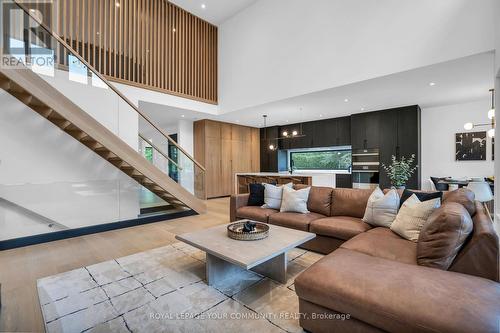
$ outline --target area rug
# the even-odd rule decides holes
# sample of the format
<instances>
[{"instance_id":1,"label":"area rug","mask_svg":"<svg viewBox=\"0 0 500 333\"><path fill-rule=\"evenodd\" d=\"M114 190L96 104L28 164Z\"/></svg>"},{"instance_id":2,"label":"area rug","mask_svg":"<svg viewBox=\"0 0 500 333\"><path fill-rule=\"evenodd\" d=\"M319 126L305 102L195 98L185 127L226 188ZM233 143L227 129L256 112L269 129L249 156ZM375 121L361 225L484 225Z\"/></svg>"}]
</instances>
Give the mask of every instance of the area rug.
<instances>
[{"instance_id":1,"label":"area rug","mask_svg":"<svg viewBox=\"0 0 500 333\"><path fill-rule=\"evenodd\" d=\"M297 275L323 256L318 254L300 249L293 249L288 254L288 280L286 284L280 284L251 271L241 270L239 274L213 287L205 283L205 253L184 243L175 243L163 247L81 268L37 280L38 291L46 332L149 332L302 332L298 319L298 299L294 290L294 280Z\"/></svg>"}]
</instances>

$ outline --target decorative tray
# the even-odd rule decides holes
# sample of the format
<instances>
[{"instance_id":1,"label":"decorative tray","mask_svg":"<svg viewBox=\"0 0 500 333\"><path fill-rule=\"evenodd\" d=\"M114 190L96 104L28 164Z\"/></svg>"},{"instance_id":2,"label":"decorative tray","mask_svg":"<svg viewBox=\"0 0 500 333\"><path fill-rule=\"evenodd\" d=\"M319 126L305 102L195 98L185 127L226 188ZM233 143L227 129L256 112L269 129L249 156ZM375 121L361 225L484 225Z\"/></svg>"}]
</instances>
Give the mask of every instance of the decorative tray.
<instances>
[{"instance_id":1,"label":"decorative tray","mask_svg":"<svg viewBox=\"0 0 500 333\"><path fill-rule=\"evenodd\" d=\"M250 241L255 240L259 240L268 237L269 231L269 227L267 224L248 220L244 220L227 225L227 232L229 237L236 240Z\"/></svg>"}]
</instances>

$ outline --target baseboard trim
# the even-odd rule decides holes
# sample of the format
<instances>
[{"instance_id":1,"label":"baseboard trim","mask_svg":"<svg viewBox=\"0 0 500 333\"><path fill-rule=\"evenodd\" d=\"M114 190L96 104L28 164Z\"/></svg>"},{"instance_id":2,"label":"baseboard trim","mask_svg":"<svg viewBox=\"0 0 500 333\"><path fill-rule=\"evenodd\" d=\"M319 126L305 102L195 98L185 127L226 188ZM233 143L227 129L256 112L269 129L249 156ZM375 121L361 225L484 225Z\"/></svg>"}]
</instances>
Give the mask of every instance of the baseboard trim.
<instances>
[{"instance_id":1,"label":"baseboard trim","mask_svg":"<svg viewBox=\"0 0 500 333\"><path fill-rule=\"evenodd\" d=\"M186 211L178 212L163 215L153 216L134 219L79 228L58 231L8 240L0 241L0 251L48 242L65 239L77 237L85 235L125 228L152 223L185 217L189 216L198 215L194 210L190 210Z\"/></svg>"}]
</instances>

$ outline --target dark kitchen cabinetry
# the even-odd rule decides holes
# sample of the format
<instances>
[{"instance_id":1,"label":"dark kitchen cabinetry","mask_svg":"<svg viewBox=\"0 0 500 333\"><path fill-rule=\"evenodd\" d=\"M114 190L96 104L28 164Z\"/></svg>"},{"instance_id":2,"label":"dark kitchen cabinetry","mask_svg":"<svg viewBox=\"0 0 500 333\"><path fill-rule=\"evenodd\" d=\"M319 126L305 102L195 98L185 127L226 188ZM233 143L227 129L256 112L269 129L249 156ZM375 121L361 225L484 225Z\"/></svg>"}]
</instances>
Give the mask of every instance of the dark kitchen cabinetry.
<instances>
[{"instance_id":1,"label":"dark kitchen cabinetry","mask_svg":"<svg viewBox=\"0 0 500 333\"><path fill-rule=\"evenodd\" d=\"M279 141L279 149L289 149L312 148L340 146L350 145L351 135L350 117L334 118L296 124L284 125L279 127L279 134L281 138ZM304 136L284 138L282 134L286 130L289 135L295 130Z\"/></svg>"},{"instance_id":2,"label":"dark kitchen cabinetry","mask_svg":"<svg viewBox=\"0 0 500 333\"><path fill-rule=\"evenodd\" d=\"M380 111L358 114L351 116L351 142L352 148L356 150L363 149L378 148L380 140L380 132L379 128L381 115L380 116Z\"/></svg>"},{"instance_id":3,"label":"dark kitchen cabinetry","mask_svg":"<svg viewBox=\"0 0 500 333\"><path fill-rule=\"evenodd\" d=\"M336 174L336 188L352 188L352 175L350 174Z\"/></svg>"},{"instance_id":4,"label":"dark kitchen cabinetry","mask_svg":"<svg viewBox=\"0 0 500 333\"><path fill-rule=\"evenodd\" d=\"M289 125L270 127L265 131L261 128L261 172L274 172L287 169L286 156L286 150L292 149L340 146L352 146L352 150L375 148L379 150L379 163L390 164L392 155L399 157L403 156L410 157L412 153L416 155L416 163L420 166L420 109L417 105L351 115L353 116L328 119ZM406 185L410 189L420 189L420 169L418 169ZM388 188L392 184L380 165L379 182L381 188ZM300 134L301 130L304 136L300 137L276 140L276 138L281 137L283 131L287 130L290 135L296 129ZM349 185L352 181L347 177L342 176L337 182L343 187ZM277 145L282 152L268 150L270 143ZM268 140L263 140L266 134Z\"/></svg>"},{"instance_id":5,"label":"dark kitchen cabinetry","mask_svg":"<svg viewBox=\"0 0 500 333\"><path fill-rule=\"evenodd\" d=\"M350 132L351 128L350 123L350 117L342 117L340 118L335 118L314 122L313 137L313 147L324 147L339 146L350 145L351 138Z\"/></svg>"},{"instance_id":6,"label":"dark kitchen cabinetry","mask_svg":"<svg viewBox=\"0 0 500 333\"><path fill-rule=\"evenodd\" d=\"M382 164L387 165L391 163L391 159L393 155L399 158L402 156L409 157L414 153L416 156L416 164L420 167L420 109L417 105L360 114L351 115L351 141L353 149L379 148L380 154L380 188L386 188L391 186L389 178L383 169ZM412 189L420 189L420 169L418 169L407 183L407 188Z\"/></svg>"}]
</instances>

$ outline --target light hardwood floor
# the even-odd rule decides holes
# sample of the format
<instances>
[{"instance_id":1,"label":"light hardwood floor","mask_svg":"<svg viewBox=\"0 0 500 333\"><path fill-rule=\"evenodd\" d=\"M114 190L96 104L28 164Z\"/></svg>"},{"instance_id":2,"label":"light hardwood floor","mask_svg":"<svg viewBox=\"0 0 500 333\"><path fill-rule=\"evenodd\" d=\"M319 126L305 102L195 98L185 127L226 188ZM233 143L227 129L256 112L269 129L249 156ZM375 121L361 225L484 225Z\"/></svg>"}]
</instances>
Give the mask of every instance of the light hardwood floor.
<instances>
[{"instance_id":1,"label":"light hardwood floor","mask_svg":"<svg viewBox=\"0 0 500 333\"><path fill-rule=\"evenodd\" d=\"M187 217L169 221L161 222L73 238L16 249L0 251L0 276L2 303L0 310L0 332L43 332L43 322L37 295L36 284L37 279L89 265L166 245L176 241L174 237L178 234L210 227L216 225L229 222L229 198L222 198L207 201L208 210L206 214Z\"/></svg>"}]
</instances>

